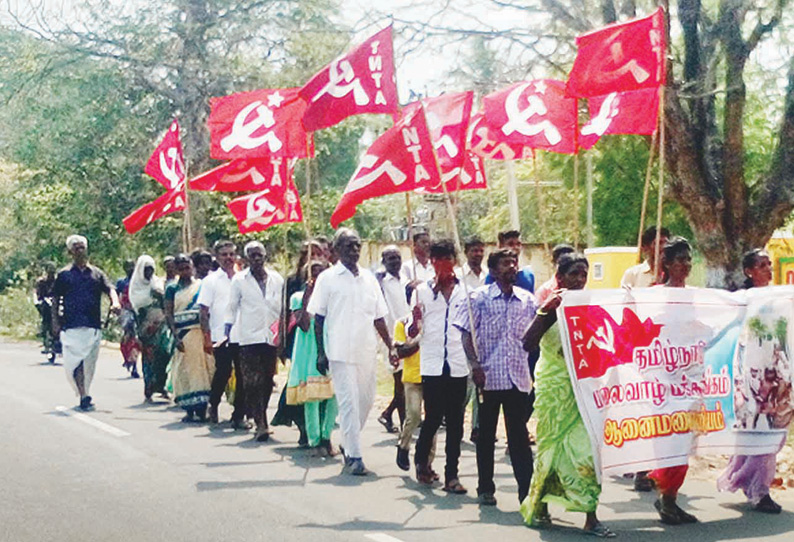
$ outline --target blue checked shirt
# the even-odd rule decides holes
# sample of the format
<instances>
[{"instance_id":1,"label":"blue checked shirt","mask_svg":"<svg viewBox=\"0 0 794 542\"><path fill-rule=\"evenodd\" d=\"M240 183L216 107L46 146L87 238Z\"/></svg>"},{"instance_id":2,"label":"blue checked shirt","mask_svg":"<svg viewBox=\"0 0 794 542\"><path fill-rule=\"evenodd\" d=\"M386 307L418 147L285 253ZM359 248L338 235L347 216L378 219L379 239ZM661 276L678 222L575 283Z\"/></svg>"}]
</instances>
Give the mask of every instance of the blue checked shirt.
<instances>
[{"instance_id":1,"label":"blue checked shirt","mask_svg":"<svg viewBox=\"0 0 794 542\"><path fill-rule=\"evenodd\" d=\"M512 294L509 298L504 295L498 285L494 283L478 289L471 294L472 312L480 364L486 376L485 391L509 390L515 387L523 392L530 393L532 386L527 353L523 350L522 341L523 337L535 315L536 307L534 296L528 291L514 286ZM471 333L470 321L466 304L461 303L453 324L460 329Z\"/></svg>"}]
</instances>

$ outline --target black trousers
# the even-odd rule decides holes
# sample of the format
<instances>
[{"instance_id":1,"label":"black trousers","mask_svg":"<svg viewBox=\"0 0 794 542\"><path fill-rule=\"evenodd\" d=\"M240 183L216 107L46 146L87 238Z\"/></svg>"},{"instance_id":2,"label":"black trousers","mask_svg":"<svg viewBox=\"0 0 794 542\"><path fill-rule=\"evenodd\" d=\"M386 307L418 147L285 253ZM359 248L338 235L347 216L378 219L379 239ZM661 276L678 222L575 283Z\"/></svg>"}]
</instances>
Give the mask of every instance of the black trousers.
<instances>
[{"instance_id":1,"label":"black trousers","mask_svg":"<svg viewBox=\"0 0 794 542\"><path fill-rule=\"evenodd\" d=\"M392 374L394 383L393 392L393 397L390 403L382 413L385 418L391 419L394 411L398 412L399 419L401 427L405 419L405 398L403 382L402 381L403 371L401 370Z\"/></svg>"},{"instance_id":2,"label":"black trousers","mask_svg":"<svg viewBox=\"0 0 794 542\"><path fill-rule=\"evenodd\" d=\"M273 377L275 373L277 354L277 347L264 343L240 346L240 364L245 394L246 413L253 419L258 429L268 428L266 413L274 385Z\"/></svg>"},{"instance_id":3,"label":"black trousers","mask_svg":"<svg viewBox=\"0 0 794 542\"><path fill-rule=\"evenodd\" d=\"M425 412L425 417L416 446L415 461L418 469L426 467L435 436L443 420L446 419L446 432L445 453L446 457L445 474L445 481L450 482L458 477L458 466L463 435L464 407L467 389L467 377L452 377L448 375L439 376L422 376L422 388Z\"/></svg>"},{"instance_id":4,"label":"black trousers","mask_svg":"<svg viewBox=\"0 0 794 542\"><path fill-rule=\"evenodd\" d=\"M239 345L226 342L220 347L213 349L215 364L215 373L211 384L210 399L210 405L216 407L220 404L222 397L232 373L232 369L234 369L236 383L233 408L232 421L242 421L245 414L245 404L244 385L240 366L239 351Z\"/></svg>"},{"instance_id":5,"label":"black trousers","mask_svg":"<svg viewBox=\"0 0 794 542\"><path fill-rule=\"evenodd\" d=\"M482 391L483 400L479 408L479 436L476 447L478 474L478 494L495 493L494 476L494 443L500 408L503 410L507 435L508 447L514 475L518 486L519 501L523 501L528 492L533 470L533 460L528 438L527 421L531 414L529 395L514 387L510 390Z\"/></svg>"}]
</instances>

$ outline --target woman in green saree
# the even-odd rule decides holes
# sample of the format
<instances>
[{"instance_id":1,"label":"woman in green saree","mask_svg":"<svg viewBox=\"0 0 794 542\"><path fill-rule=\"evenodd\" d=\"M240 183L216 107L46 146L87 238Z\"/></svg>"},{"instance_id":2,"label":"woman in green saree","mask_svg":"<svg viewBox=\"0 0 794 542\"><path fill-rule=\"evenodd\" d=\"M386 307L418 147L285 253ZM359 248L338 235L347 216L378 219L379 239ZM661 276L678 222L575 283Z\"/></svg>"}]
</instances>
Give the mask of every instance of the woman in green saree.
<instances>
[{"instance_id":1,"label":"woman in green saree","mask_svg":"<svg viewBox=\"0 0 794 542\"><path fill-rule=\"evenodd\" d=\"M586 533L605 538L615 537L614 533L599 521L596 514L601 488L596 475L590 439L580 414L563 354L560 335L557 324L556 309L560 306L562 290L582 290L587 282L588 262L582 254L565 254L558 262L556 277L560 290L556 290L539 309L524 338L524 347L528 352L540 346L541 354L535 373L535 399L534 410L537 417L537 448L530 490L520 509L526 523L535 527L543 527L551 525L548 503L560 504L570 511L586 513L586 520L583 528Z\"/></svg>"},{"instance_id":2,"label":"woman in green saree","mask_svg":"<svg viewBox=\"0 0 794 542\"><path fill-rule=\"evenodd\" d=\"M171 361L172 381L176 404L187 412L182 422L205 422L212 378L214 371L214 360L211 354L205 353L203 337L200 327L197 299L202 282L193 276L193 268L190 259L183 253L174 258L179 280L168 285L165 291L165 312L168 323L174 337L176 350Z\"/></svg>"}]
</instances>

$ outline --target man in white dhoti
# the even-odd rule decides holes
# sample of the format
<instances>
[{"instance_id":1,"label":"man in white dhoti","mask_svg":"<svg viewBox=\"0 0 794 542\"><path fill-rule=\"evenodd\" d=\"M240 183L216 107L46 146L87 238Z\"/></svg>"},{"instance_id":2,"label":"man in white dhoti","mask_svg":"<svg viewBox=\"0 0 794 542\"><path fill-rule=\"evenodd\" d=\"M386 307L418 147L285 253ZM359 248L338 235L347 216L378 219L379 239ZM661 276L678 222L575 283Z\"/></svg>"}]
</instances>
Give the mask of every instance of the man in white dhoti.
<instances>
[{"instance_id":1,"label":"man in white dhoti","mask_svg":"<svg viewBox=\"0 0 794 542\"><path fill-rule=\"evenodd\" d=\"M388 311L380 286L372 273L358 266L361 244L357 232L341 227L334 238L334 248L340 262L319 275L307 311L315 317L315 329L318 352L317 369L324 375L330 367L339 409L341 434L345 455L345 471L357 476L368 474L362 459L360 435L374 400L376 389L376 330L389 351L392 364L398 363L384 319Z\"/></svg>"},{"instance_id":2,"label":"man in white dhoti","mask_svg":"<svg viewBox=\"0 0 794 542\"><path fill-rule=\"evenodd\" d=\"M52 315L54 336L60 335L63 351L63 362L68 380L80 398L79 409L86 411L94 408L89 392L94 373L101 340L101 297L103 293L109 296L111 303L111 310L118 314L121 308L116 291L103 271L88 263L87 241L85 237L77 235L70 235L65 243L74 262L61 269L56 278L53 290L53 308Z\"/></svg>"}]
</instances>

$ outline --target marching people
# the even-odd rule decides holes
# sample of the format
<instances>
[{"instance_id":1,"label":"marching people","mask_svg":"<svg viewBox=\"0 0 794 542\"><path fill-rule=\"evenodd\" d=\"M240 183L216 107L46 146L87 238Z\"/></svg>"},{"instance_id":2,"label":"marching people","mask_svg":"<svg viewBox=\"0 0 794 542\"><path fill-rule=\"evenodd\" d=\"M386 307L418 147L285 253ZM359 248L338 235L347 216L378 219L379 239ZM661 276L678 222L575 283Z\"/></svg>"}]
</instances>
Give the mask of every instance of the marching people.
<instances>
[{"instance_id":1,"label":"marching people","mask_svg":"<svg viewBox=\"0 0 794 542\"><path fill-rule=\"evenodd\" d=\"M688 464L656 469L646 474L656 487L659 497L654 504L663 523L672 525L698 522L696 517L680 508L677 503L678 492L684 482L688 469ZM664 279L662 287L685 288L687 278L691 270L691 247L686 239L682 237L671 237L663 248L661 265Z\"/></svg>"},{"instance_id":2,"label":"marching people","mask_svg":"<svg viewBox=\"0 0 794 542\"><path fill-rule=\"evenodd\" d=\"M204 249L195 249L190 255L191 260L194 268L194 276L199 280L204 280L213 269L213 255Z\"/></svg>"},{"instance_id":3,"label":"marching people","mask_svg":"<svg viewBox=\"0 0 794 542\"><path fill-rule=\"evenodd\" d=\"M101 294L109 295L111 303L111 311L118 314L121 308L117 294L105 273L100 269L90 264L88 260L88 241L84 236L72 235L66 239L66 246L73 261L57 274L53 288L52 328L54 336L60 338L63 351L63 363L68 380L80 398L79 408L84 411L93 410L94 406L90 392L90 388L94 374L102 336L101 307Z\"/></svg>"},{"instance_id":4,"label":"marching people","mask_svg":"<svg viewBox=\"0 0 794 542\"><path fill-rule=\"evenodd\" d=\"M601 491L595 468L590 440L585 426L580 414L563 353L560 333L557 328L557 309L561 302L561 294L566 290L582 290L587 283L588 261L582 254L566 253L558 261L556 277L559 288L552 293L538 310L523 340L525 351L541 348L541 355L536 369L535 392L536 396L534 406L537 417L537 449L529 494L521 506L521 513L528 525L539 527L551 525L551 517L548 511L548 503L560 503L570 511L585 512L584 532L609 539L616 535L598 520L596 513Z\"/></svg>"},{"instance_id":5,"label":"marching people","mask_svg":"<svg viewBox=\"0 0 794 542\"><path fill-rule=\"evenodd\" d=\"M389 350L390 361L396 365L396 358L389 333L384 320L388 312L380 287L372 273L358 266L361 242L357 232L347 228L339 228L334 238L334 251L339 258L339 262L319 276L307 308L308 312L315 316L315 331L318 353L317 370L324 375L330 368L336 394L345 463L344 471L354 475L364 475L368 473L363 461L360 436L373 403L376 390L376 373L375 368L376 346L375 330Z\"/></svg>"},{"instance_id":6,"label":"marching people","mask_svg":"<svg viewBox=\"0 0 794 542\"><path fill-rule=\"evenodd\" d=\"M254 420L256 433L254 439L259 442L267 441L271 432L267 420L267 409L274 385L278 348L278 325L282 310L284 280L275 270L265 267L266 250L260 241L251 241L245 245L244 252L249 265L246 270L238 272L231 281L229 304L225 324L225 335L228 341L234 323L238 324L239 351L242 381L245 392L247 414Z\"/></svg>"},{"instance_id":7,"label":"marching people","mask_svg":"<svg viewBox=\"0 0 794 542\"><path fill-rule=\"evenodd\" d=\"M434 480L434 474L430 468L430 456L437 430L446 419L446 434L445 451L446 457L444 491L456 494L463 494L467 491L458 478L458 465L463 434L464 408L469 370L459 328L453 325L454 319L466 301L465 289L455 275L456 251L451 240L439 240L431 244L429 253L435 277L418 285L414 293L412 313L413 318L407 334L412 338L419 336L420 369L422 378L422 391L425 408L425 419L422 425L416 447L415 460L417 481L430 486Z\"/></svg>"},{"instance_id":8,"label":"marching people","mask_svg":"<svg viewBox=\"0 0 794 542\"><path fill-rule=\"evenodd\" d=\"M47 355L50 363L54 363L57 355L61 353L61 347L60 343L54 335L52 325L53 287L54 289L56 267L53 262L45 262L44 266L44 275L40 277L36 280L33 292L33 302L41 318L40 327L40 331L42 342L42 353Z\"/></svg>"},{"instance_id":9,"label":"marching people","mask_svg":"<svg viewBox=\"0 0 794 542\"><path fill-rule=\"evenodd\" d=\"M389 245L381 252L381 262L383 266L383 270L377 272L376 275L385 299L388 311L385 321L388 329L393 330L397 321L407 315L410 311L407 299L406 288L408 284L408 279L401 274L402 257L398 247L394 245ZM397 433L401 430L394 425L392 417L395 410L397 411L401 428L404 423L405 417L405 399L403 383L403 370L402 359L397 366L392 367L393 391L392 400L378 418L378 422L390 433Z\"/></svg>"},{"instance_id":10,"label":"marching people","mask_svg":"<svg viewBox=\"0 0 794 542\"><path fill-rule=\"evenodd\" d=\"M290 299L290 310L296 320L296 327L293 351L290 355L292 361L285 390L287 405L303 405L303 421L307 446L315 450L320 455L331 457L337 454L337 450L332 446L331 437L338 410L331 375L320 373L317 364L317 345L315 337L314 320L306 309L313 293L317 279L329 266L325 260L314 260L304 265L304 289L294 293Z\"/></svg>"},{"instance_id":11,"label":"marching people","mask_svg":"<svg viewBox=\"0 0 794 542\"><path fill-rule=\"evenodd\" d=\"M169 329L164 312L164 281L155 275L155 263L153 258L147 255L141 255L137 261L129 285L129 299L136 321L137 336L140 344L145 402L151 402L153 393L159 393L164 399L169 397L166 387L167 367L173 353L173 337Z\"/></svg>"},{"instance_id":12,"label":"marching people","mask_svg":"<svg viewBox=\"0 0 794 542\"><path fill-rule=\"evenodd\" d=\"M245 420L245 389L241 373L239 357L239 323L233 324L228 340L226 339L225 326L231 291L232 280L235 274L236 246L231 240L219 240L214 246L215 257L221 268L212 272L203 280L197 301L199 306L204 352L212 355L215 363L215 370L211 385L209 401L209 421L213 424L219 423L218 408L233 371L235 375L234 409L231 418L231 424L234 429L246 430L252 428Z\"/></svg>"},{"instance_id":13,"label":"marching people","mask_svg":"<svg viewBox=\"0 0 794 542\"><path fill-rule=\"evenodd\" d=\"M191 259L186 254L178 254L174 260L178 279L167 286L165 290L165 316L174 339L175 349L171 362L171 375L175 402L187 412L182 421L186 423L206 421L211 384L215 364L211 354L206 353L200 323L200 315L197 300L202 282L194 276Z\"/></svg>"},{"instance_id":14,"label":"marching people","mask_svg":"<svg viewBox=\"0 0 794 542\"><path fill-rule=\"evenodd\" d=\"M515 251L502 247L488 256L489 275L495 279L493 283L474 292L470 298L471 316L466 303L461 303L453 324L461 330L464 350L472 371L472 377L482 396L479 412L479 437L476 444L478 475L478 494L480 503L487 506L496 505L494 478L494 444L500 408L504 414L511 464L518 487L519 501L523 501L528 492L532 471L532 459L526 422L529 417L529 395L532 385L526 354L521 340L535 313L534 298L530 292L515 286L518 260Z\"/></svg>"},{"instance_id":15,"label":"marching people","mask_svg":"<svg viewBox=\"0 0 794 542\"><path fill-rule=\"evenodd\" d=\"M120 300L122 309L119 318L119 324L122 330L122 336L120 340L120 349L123 360L123 367L128 370L132 378L140 378L137 368L137 360L140 349L140 345L137 338L135 316L135 312L130 303L129 296L129 287L131 278L137 262L130 260L126 260L123 265L126 276L118 280L115 287Z\"/></svg>"},{"instance_id":16,"label":"marching people","mask_svg":"<svg viewBox=\"0 0 794 542\"><path fill-rule=\"evenodd\" d=\"M756 511L772 514L780 514L783 508L771 498L769 492L776 473L776 453L755 455L736 455L731 458L726 468L717 481L717 486L720 491L727 491L734 492L741 489ZM762 249L753 249L744 254L742 262L743 271L746 278L744 284L745 289L768 286L772 280L772 263L768 254ZM781 438L780 449L785 441L785 434Z\"/></svg>"},{"instance_id":17,"label":"marching people","mask_svg":"<svg viewBox=\"0 0 794 542\"><path fill-rule=\"evenodd\" d=\"M429 233L424 231L413 234L413 241L414 259L408 260L403 263L401 274L410 282L413 288L419 283L432 279L434 276L434 270L430 262L429 255L429 248L432 242Z\"/></svg>"},{"instance_id":18,"label":"marching people","mask_svg":"<svg viewBox=\"0 0 794 542\"><path fill-rule=\"evenodd\" d=\"M558 282L556 276L557 266L560 258L566 254L574 253L575 249L570 244L558 244L552 248L552 265L553 269L552 276L544 283L536 289L535 294L536 304L539 306L543 305L548 298L559 288Z\"/></svg>"},{"instance_id":19,"label":"marching people","mask_svg":"<svg viewBox=\"0 0 794 542\"><path fill-rule=\"evenodd\" d=\"M521 240L521 233L517 230L506 230L498 233L497 237L498 243L498 249L507 249L512 251L515 255L519 265L523 249L523 244ZM535 292L535 277L530 265L517 270L515 282L515 286L523 289L531 293ZM486 277L485 284L491 284L497 281L490 273Z\"/></svg>"}]
</instances>

